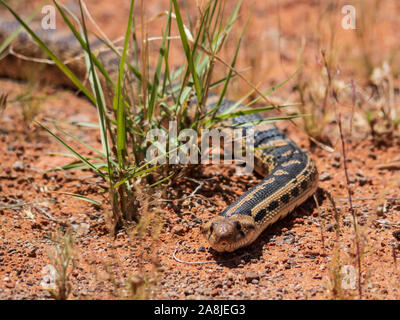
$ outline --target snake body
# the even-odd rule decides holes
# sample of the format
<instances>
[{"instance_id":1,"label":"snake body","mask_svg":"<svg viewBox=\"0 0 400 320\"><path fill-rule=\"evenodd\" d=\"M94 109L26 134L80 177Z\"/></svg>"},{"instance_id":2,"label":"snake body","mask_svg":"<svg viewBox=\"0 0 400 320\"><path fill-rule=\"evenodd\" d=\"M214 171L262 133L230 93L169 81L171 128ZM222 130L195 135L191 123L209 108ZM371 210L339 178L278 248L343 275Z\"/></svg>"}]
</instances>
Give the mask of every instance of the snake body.
<instances>
[{"instance_id":1,"label":"snake body","mask_svg":"<svg viewBox=\"0 0 400 320\"><path fill-rule=\"evenodd\" d=\"M219 252L231 252L250 244L269 226L284 217L313 194L317 190L318 172L315 163L312 158L273 124L262 124L243 128L243 136L247 135L246 130L254 129L255 170L265 177L261 182L247 191L217 216L209 220L203 227L203 232L213 249ZM233 124L256 123L264 119L258 114L240 116L232 119ZM225 106L233 105L233 101L225 100Z\"/></svg>"},{"instance_id":2,"label":"snake body","mask_svg":"<svg viewBox=\"0 0 400 320\"><path fill-rule=\"evenodd\" d=\"M252 126L243 127L244 135L249 128L254 129L255 170L266 177L260 183L251 188L218 215L203 225L202 231L213 249L220 252L226 251L230 252L250 244L269 226L285 216L302 203L316 191L318 179L318 171L312 158L291 140L273 124L261 124ZM26 79L28 65L33 64L37 66L37 62L20 58L26 56L38 59L46 58L42 51L25 31L21 31L9 47L11 53L0 60L0 75L12 78ZM70 60L69 67L77 76L83 79L85 75L86 69L83 59L73 59L83 52L76 39L71 34L56 30L42 31L38 34L55 54L65 61ZM51 79L52 84L71 85L66 77L62 76L55 66L47 65L40 75L43 79ZM0 44L19 26L17 22L2 22L0 26ZM253 123L263 119L258 113L253 115L240 116L230 120L234 124ZM110 73L115 70L118 63L113 56L103 52L101 57L106 68ZM233 102L225 99L222 109L229 107ZM211 104L212 97L207 104Z\"/></svg>"}]
</instances>

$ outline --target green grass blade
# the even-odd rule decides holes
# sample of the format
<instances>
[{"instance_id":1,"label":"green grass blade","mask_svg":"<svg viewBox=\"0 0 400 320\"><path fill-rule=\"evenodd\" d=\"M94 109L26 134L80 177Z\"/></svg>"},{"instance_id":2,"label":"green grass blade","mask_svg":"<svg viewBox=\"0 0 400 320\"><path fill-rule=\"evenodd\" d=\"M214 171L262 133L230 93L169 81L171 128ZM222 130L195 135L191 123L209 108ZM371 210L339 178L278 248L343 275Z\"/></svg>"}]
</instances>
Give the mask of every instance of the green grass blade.
<instances>
[{"instance_id":1,"label":"green grass blade","mask_svg":"<svg viewBox=\"0 0 400 320\"><path fill-rule=\"evenodd\" d=\"M95 93L96 97L96 104L100 126L100 134L103 150L106 156L109 170L111 171L110 150L107 132L107 125L108 119L106 115L106 105L103 90L102 90L99 78L98 78L92 57L93 55L90 48L90 43L88 37L86 25L81 1L79 1L80 8L81 12L82 24L82 32L86 42L87 52L85 52L85 61L87 68L89 72L89 78L92 89Z\"/></svg>"},{"instance_id":2,"label":"green grass blade","mask_svg":"<svg viewBox=\"0 0 400 320\"><path fill-rule=\"evenodd\" d=\"M58 141L67 149L78 159L84 163L88 168L93 170L103 177L105 180L106 178L106 177L103 172L101 172L98 168L88 161L85 157L80 154L70 146L62 139L56 135L49 129L48 128L37 121L34 122L36 123L45 130L51 135Z\"/></svg>"},{"instance_id":3,"label":"green grass blade","mask_svg":"<svg viewBox=\"0 0 400 320\"><path fill-rule=\"evenodd\" d=\"M123 79L125 67L125 64L131 31L133 22L133 18L134 0L131 0L130 5L128 24L126 29L124 45L119 68L118 78L114 101L114 108L117 112L117 154L119 166L122 167L124 166L124 159L123 152L125 151L126 141L126 125L125 108L123 90Z\"/></svg>"},{"instance_id":4,"label":"green grass blade","mask_svg":"<svg viewBox=\"0 0 400 320\"><path fill-rule=\"evenodd\" d=\"M102 203L98 201L88 197L78 194L71 193L67 192L62 192L58 191L54 193L57 193L67 195L78 199L81 200L94 204L101 207Z\"/></svg>"},{"instance_id":5,"label":"green grass blade","mask_svg":"<svg viewBox=\"0 0 400 320\"><path fill-rule=\"evenodd\" d=\"M152 184L148 187L151 188L162 183L167 180L171 178L175 173L170 174L169 176L165 177L158 181L153 184Z\"/></svg>"},{"instance_id":6,"label":"green grass blade","mask_svg":"<svg viewBox=\"0 0 400 320\"><path fill-rule=\"evenodd\" d=\"M0 54L6 49L17 36L21 30L22 31L24 28L22 25L15 30L15 31L10 34L0 46ZM25 22L27 23L31 22L38 12L38 10L36 10L32 15L27 18Z\"/></svg>"},{"instance_id":7,"label":"green grass blade","mask_svg":"<svg viewBox=\"0 0 400 320\"><path fill-rule=\"evenodd\" d=\"M99 128L99 125L95 123L88 122L82 121L66 121L49 118L44 118L44 120L57 124L65 124L72 125L80 127L84 127L88 128L97 129Z\"/></svg>"},{"instance_id":8,"label":"green grass blade","mask_svg":"<svg viewBox=\"0 0 400 320\"><path fill-rule=\"evenodd\" d=\"M147 112L148 112L147 117L150 122L152 119L156 101L161 73L162 63L165 58L165 52L166 48L165 47L166 39L168 35L168 32L170 28L172 10L171 3L170 4L167 22L163 33L162 42L159 55L157 64L156 69L154 74L153 85L151 92L151 95L149 101Z\"/></svg>"},{"instance_id":9,"label":"green grass blade","mask_svg":"<svg viewBox=\"0 0 400 320\"><path fill-rule=\"evenodd\" d=\"M35 33L19 16L4 0L0 0L0 1L11 13L16 19L25 29L31 36L35 41L46 53L55 63L58 67L74 84L78 89L82 92L96 105L96 100L90 92L75 75L48 47L45 44Z\"/></svg>"},{"instance_id":10,"label":"green grass blade","mask_svg":"<svg viewBox=\"0 0 400 320\"><path fill-rule=\"evenodd\" d=\"M79 161L75 161L68 164L61 166L56 167L51 169L46 170L45 172L60 171L75 170L79 170L86 169L87 167L83 162ZM99 169L99 170L104 168L105 170L107 167L107 163L92 163L92 165ZM70 156L75 158L72 154L70 155L63 155L66 156ZM92 158L87 158L88 160Z\"/></svg>"},{"instance_id":11,"label":"green grass blade","mask_svg":"<svg viewBox=\"0 0 400 320\"><path fill-rule=\"evenodd\" d=\"M224 86L221 92L220 97L218 103L217 101L216 109L214 112L213 117L215 116L219 108L226 93L232 76L233 70L234 66L235 67L239 50L242 37L240 37L238 44L237 44L233 60L231 64L232 69L229 69Z\"/></svg>"},{"instance_id":12,"label":"green grass blade","mask_svg":"<svg viewBox=\"0 0 400 320\"><path fill-rule=\"evenodd\" d=\"M298 68L295 72L286 79L280 83L273 87L267 90L263 95L266 96L270 94L275 91L281 87L293 78L297 73L299 69ZM249 103L246 105L248 106L252 105L257 102L264 97L261 96L259 96L253 100Z\"/></svg>"},{"instance_id":13,"label":"green grass blade","mask_svg":"<svg viewBox=\"0 0 400 320\"><path fill-rule=\"evenodd\" d=\"M58 131L59 131L65 135L66 135L70 137L74 140L81 144L87 148L93 151L97 154L102 158L106 158L106 155L90 145L84 142L70 133L62 129L57 125L54 123L53 123Z\"/></svg>"},{"instance_id":14,"label":"green grass blade","mask_svg":"<svg viewBox=\"0 0 400 320\"><path fill-rule=\"evenodd\" d=\"M228 126L224 126L224 127L233 128L242 127L253 126L265 123L271 123L279 121L293 119L301 117L310 116L309 114L299 114L295 115L278 117L267 118L258 120L250 121L233 125Z\"/></svg>"},{"instance_id":15,"label":"green grass blade","mask_svg":"<svg viewBox=\"0 0 400 320\"><path fill-rule=\"evenodd\" d=\"M235 117L253 114L274 110L279 107L279 109L291 106L300 105L298 104L283 104L285 105L269 106L256 108L239 110L235 112L228 113L224 113L216 116L216 120L221 121L231 118L235 118Z\"/></svg>"},{"instance_id":16,"label":"green grass blade","mask_svg":"<svg viewBox=\"0 0 400 320\"><path fill-rule=\"evenodd\" d=\"M144 170L140 170L136 172L130 174L130 175L119 181L114 185L114 188L117 188L128 181L128 180L133 179L147 175L152 171L153 171L161 167L162 166L153 166L155 167L151 167Z\"/></svg>"},{"instance_id":17,"label":"green grass blade","mask_svg":"<svg viewBox=\"0 0 400 320\"><path fill-rule=\"evenodd\" d=\"M172 0L173 2L176 18L177 23L180 37L189 66L190 72L192 76L197 97L200 105L202 104L202 91L195 66L193 57L188 40L179 7L176 0Z\"/></svg>"},{"instance_id":18,"label":"green grass blade","mask_svg":"<svg viewBox=\"0 0 400 320\"><path fill-rule=\"evenodd\" d=\"M65 22L73 33L75 37L79 42L86 53L90 53L88 51L88 47L85 41L81 36L65 13L64 11L65 10L77 21L80 26L80 22L77 18L67 7L63 6L64 10L60 6L56 0L53 0L53 1L62 17ZM100 71L107 81L113 86L115 86L107 71L105 69L103 65L97 58L93 53L91 53L92 57L93 60L96 66Z\"/></svg>"}]
</instances>

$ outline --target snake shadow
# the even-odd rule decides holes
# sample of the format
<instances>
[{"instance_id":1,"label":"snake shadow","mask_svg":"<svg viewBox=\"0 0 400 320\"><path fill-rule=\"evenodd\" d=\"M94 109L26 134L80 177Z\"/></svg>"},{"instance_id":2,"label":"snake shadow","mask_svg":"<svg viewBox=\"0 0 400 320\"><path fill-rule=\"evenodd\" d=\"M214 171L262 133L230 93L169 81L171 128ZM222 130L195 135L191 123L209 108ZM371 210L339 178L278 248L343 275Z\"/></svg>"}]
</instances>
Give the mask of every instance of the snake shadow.
<instances>
[{"instance_id":1,"label":"snake shadow","mask_svg":"<svg viewBox=\"0 0 400 320\"><path fill-rule=\"evenodd\" d=\"M311 215L317 207L316 203L313 196L311 197L289 214L284 218L278 221L266 229L261 234L253 243L246 247L241 248L232 253L221 253L209 248L209 252L214 258L218 265L234 269L243 267L243 266L254 262L254 260L260 261L264 251L269 249L265 248L268 242L275 242L276 236L283 234L283 227L289 231L292 230L295 223L296 218L304 218ZM320 205L326 197L323 189L318 188L315 194L317 199L318 205ZM288 245L294 246L297 244L293 243Z\"/></svg>"}]
</instances>

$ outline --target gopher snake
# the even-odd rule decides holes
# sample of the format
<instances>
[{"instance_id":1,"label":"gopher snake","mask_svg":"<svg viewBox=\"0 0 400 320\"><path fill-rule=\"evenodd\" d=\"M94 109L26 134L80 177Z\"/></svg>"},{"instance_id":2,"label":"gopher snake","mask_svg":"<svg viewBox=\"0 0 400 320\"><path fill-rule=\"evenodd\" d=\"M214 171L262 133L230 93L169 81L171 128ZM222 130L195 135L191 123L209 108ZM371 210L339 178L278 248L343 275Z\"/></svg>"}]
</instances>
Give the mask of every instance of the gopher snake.
<instances>
[{"instance_id":1,"label":"gopher snake","mask_svg":"<svg viewBox=\"0 0 400 320\"><path fill-rule=\"evenodd\" d=\"M230 252L250 244L269 226L285 216L314 193L317 187L318 173L314 161L283 133L270 123L253 126L255 137L255 168L258 173L266 176L260 183L246 192L220 214L203 225L202 231L213 249L220 252L226 251ZM0 63L0 76L5 76L13 78L26 78L28 65L34 63L35 59L42 59L46 58L40 49L23 30L10 46L14 54L7 55ZM79 43L69 34L56 30L40 31L39 35L55 54L65 61L70 60L69 68L79 77L84 78L86 68L82 59L72 59L82 53ZM68 81L54 66L46 65L45 70L41 70L41 78L50 79L53 84L70 85ZM12 22L0 23L0 45L7 37L19 24ZM115 65L119 63L106 52L100 54L106 68L111 72L116 70ZM236 117L230 120L235 124L252 121L262 120L261 116L257 114ZM228 107L234 103L225 99L223 106ZM32 57L28 61L21 59L21 55ZM243 127L244 136L249 127Z\"/></svg>"}]
</instances>

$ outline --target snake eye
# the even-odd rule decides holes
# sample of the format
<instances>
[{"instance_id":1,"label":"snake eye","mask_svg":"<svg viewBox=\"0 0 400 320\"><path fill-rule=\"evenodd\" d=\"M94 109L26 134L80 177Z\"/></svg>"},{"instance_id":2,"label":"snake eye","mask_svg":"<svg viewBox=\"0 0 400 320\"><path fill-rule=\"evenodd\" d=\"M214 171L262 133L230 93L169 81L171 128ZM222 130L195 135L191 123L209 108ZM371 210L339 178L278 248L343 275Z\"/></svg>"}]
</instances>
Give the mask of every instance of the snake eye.
<instances>
[{"instance_id":1,"label":"snake eye","mask_svg":"<svg viewBox=\"0 0 400 320\"><path fill-rule=\"evenodd\" d=\"M245 237L245 233L243 232L241 223L240 222L236 222L236 229L242 238Z\"/></svg>"},{"instance_id":2,"label":"snake eye","mask_svg":"<svg viewBox=\"0 0 400 320\"><path fill-rule=\"evenodd\" d=\"M211 234L214 230L214 224L211 224L209 228L209 232L210 230Z\"/></svg>"},{"instance_id":3,"label":"snake eye","mask_svg":"<svg viewBox=\"0 0 400 320\"><path fill-rule=\"evenodd\" d=\"M236 222L236 228L239 232L242 228L241 223L240 222Z\"/></svg>"}]
</instances>

